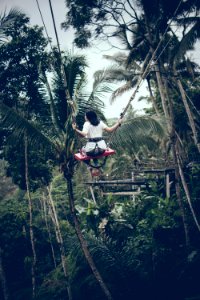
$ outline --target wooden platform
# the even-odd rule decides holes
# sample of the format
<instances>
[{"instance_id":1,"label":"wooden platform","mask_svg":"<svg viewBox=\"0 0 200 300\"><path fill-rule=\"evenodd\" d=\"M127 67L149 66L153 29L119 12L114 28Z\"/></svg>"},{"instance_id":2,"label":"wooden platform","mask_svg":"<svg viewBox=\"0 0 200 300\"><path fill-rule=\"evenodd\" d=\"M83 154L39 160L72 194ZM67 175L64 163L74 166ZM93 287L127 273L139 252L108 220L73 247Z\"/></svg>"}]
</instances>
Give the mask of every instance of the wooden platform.
<instances>
[{"instance_id":1,"label":"wooden platform","mask_svg":"<svg viewBox=\"0 0 200 300\"><path fill-rule=\"evenodd\" d=\"M147 185L147 180L140 180L134 181L131 179L126 179L122 180L107 180L103 181L105 180L94 181L86 182L86 184L97 186L100 185L113 185L111 186L116 185L135 185L139 186L143 185Z\"/></svg>"},{"instance_id":2,"label":"wooden platform","mask_svg":"<svg viewBox=\"0 0 200 300\"><path fill-rule=\"evenodd\" d=\"M132 191L125 191L121 192L103 192L102 195L108 195L123 196L135 196L140 194L142 192L140 191L134 191L136 192Z\"/></svg>"}]
</instances>

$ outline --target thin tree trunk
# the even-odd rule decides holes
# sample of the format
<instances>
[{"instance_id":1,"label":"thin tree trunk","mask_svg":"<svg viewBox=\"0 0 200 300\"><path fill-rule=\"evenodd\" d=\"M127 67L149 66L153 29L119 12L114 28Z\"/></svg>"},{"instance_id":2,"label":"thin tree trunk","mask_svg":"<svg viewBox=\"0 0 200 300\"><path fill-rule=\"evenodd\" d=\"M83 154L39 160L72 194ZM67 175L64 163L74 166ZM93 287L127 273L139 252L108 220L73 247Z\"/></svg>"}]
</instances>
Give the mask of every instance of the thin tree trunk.
<instances>
[{"instance_id":1,"label":"thin tree trunk","mask_svg":"<svg viewBox=\"0 0 200 300\"><path fill-rule=\"evenodd\" d=\"M179 172L181 179L181 183L182 181L183 188L185 192L186 197L191 211L194 221L199 231L200 231L200 225L198 221L192 205L191 199L187 183L186 182L183 170L182 169L180 159L178 154L177 152L177 157Z\"/></svg>"},{"instance_id":2,"label":"thin tree trunk","mask_svg":"<svg viewBox=\"0 0 200 300\"><path fill-rule=\"evenodd\" d=\"M191 199L187 183L185 179L184 173L182 169L180 158L181 156L180 152L178 148L178 144L177 135L176 136L175 133L174 118L173 107L172 109L172 104L168 99L169 105L170 115L171 115L173 126L174 135L175 135L176 139L175 143L173 143L173 151L175 159L177 171L178 176L181 180L181 183L183 187L184 193L185 191L186 198L188 202L194 221L199 231L200 231L200 227L195 214L191 201ZM166 91L168 90L167 83L166 79L165 81L165 87ZM188 237L188 243L189 241L189 235ZM169 97L168 98L169 100ZM189 247L189 244L188 245Z\"/></svg>"},{"instance_id":3,"label":"thin tree trunk","mask_svg":"<svg viewBox=\"0 0 200 300\"><path fill-rule=\"evenodd\" d=\"M150 96L154 110L155 110L157 116L160 117L160 113L156 102L155 99L155 98L153 94L151 86L150 80L147 76L146 80L147 78L148 87L150 95Z\"/></svg>"},{"instance_id":4,"label":"thin tree trunk","mask_svg":"<svg viewBox=\"0 0 200 300\"><path fill-rule=\"evenodd\" d=\"M2 300L7 300L9 299L9 295L6 281L6 278L3 266L2 257L2 250L0 247L0 280L2 288L2 292L4 299Z\"/></svg>"},{"instance_id":5,"label":"thin tree trunk","mask_svg":"<svg viewBox=\"0 0 200 300\"><path fill-rule=\"evenodd\" d=\"M72 294L71 287L69 281L69 275L67 270L66 265L65 253L64 244L61 232L57 214L52 196L51 189L52 191L52 187L50 184L50 187L47 187L49 203L51 209L52 215L52 219L55 226L55 228L56 238L59 245L61 257L61 260L63 271L67 281L68 299L71 300L72 300Z\"/></svg>"},{"instance_id":6,"label":"thin tree trunk","mask_svg":"<svg viewBox=\"0 0 200 300\"><path fill-rule=\"evenodd\" d=\"M55 230L57 242L58 242L61 254L61 261L63 269L66 278L67 276L68 278L67 273L65 258L65 255L64 244L62 236L60 229L60 225L58 219L57 214L54 203L53 198L52 200L51 188L47 187L49 204L51 209L52 215L52 219L55 226Z\"/></svg>"},{"instance_id":7,"label":"thin tree trunk","mask_svg":"<svg viewBox=\"0 0 200 300\"><path fill-rule=\"evenodd\" d=\"M78 219L76 214L74 202L74 197L73 193L72 180L71 176L67 176L66 173L64 175L67 182L69 198L70 211L72 216L77 236L80 242L81 247L85 257L92 271L102 290L104 294L108 300L112 300L113 299L110 292L107 287L103 280L101 275L97 268L91 255L89 251L87 243L84 238L82 233Z\"/></svg>"},{"instance_id":8,"label":"thin tree trunk","mask_svg":"<svg viewBox=\"0 0 200 300\"><path fill-rule=\"evenodd\" d=\"M177 73L175 69L174 74L175 72L176 83L180 91L181 96L185 109L186 112L188 117L189 122L193 135L194 142L200 154L200 143L198 139L198 135L195 124L194 120L193 115L188 104L186 96L182 83L178 77L177 78Z\"/></svg>"},{"instance_id":9,"label":"thin tree trunk","mask_svg":"<svg viewBox=\"0 0 200 300\"><path fill-rule=\"evenodd\" d=\"M156 62L154 67L156 74L157 83L161 98L162 106L165 117L167 124L167 130L172 147L172 152L175 169L175 176L176 184L175 184L177 199L181 212L181 213L183 224L185 235L185 239L186 245L188 248L189 244L189 232L186 215L185 216L184 206L181 197L181 190L179 180L180 178L179 173L178 164L175 147L176 141L174 118L174 116L172 106L170 100L168 96L168 90L166 86L166 81L162 79L158 62ZM152 56L153 56L155 52L153 48L151 46L152 45L151 41L154 40L149 29L148 19L147 18L146 13L144 14L146 25L146 29L148 34L147 37L148 38L150 47L151 47Z\"/></svg>"},{"instance_id":10,"label":"thin tree trunk","mask_svg":"<svg viewBox=\"0 0 200 300\"><path fill-rule=\"evenodd\" d=\"M166 119L167 124L167 128L169 135L172 131L172 122L170 118L169 107L168 108L167 98L165 93L165 89L163 83L159 68L158 64L156 63L154 68L155 68L157 82L158 84L158 88L160 93L162 104L163 111Z\"/></svg>"},{"instance_id":11,"label":"thin tree trunk","mask_svg":"<svg viewBox=\"0 0 200 300\"><path fill-rule=\"evenodd\" d=\"M177 136L176 138L175 130L174 115L171 101L170 101L167 84L166 80L162 78L158 64L157 62L155 65L156 76L159 90L161 97L162 105L165 116L167 123L167 129L169 136L170 141L172 145L172 152L175 168L176 190L177 199L178 201L181 212L185 234L186 246L189 246L189 231L186 217L184 209L184 205L182 200L180 190L181 192L179 181L181 177L181 181L182 180L182 176L179 172L178 159L176 151L176 142ZM148 21L148 19L146 13L144 13L145 21L146 22L147 36L151 49L152 55L153 56L155 52L151 45L153 44L150 42L154 40L149 29L150 27ZM159 62L161 61L160 59Z\"/></svg>"},{"instance_id":12,"label":"thin tree trunk","mask_svg":"<svg viewBox=\"0 0 200 300\"><path fill-rule=\"evenodd\" d=\"M179 172L178 165L178 161L176 151L174 143L172 146L173 157L175 169L175 187L178 204L180 209L182 218L185 235L185 242L188 249L190 245L190 243L189 228L187 219L184 206L181 195L180 175Z\"/></svg>"},{"instance_id":13,"label":"thin tree trunk","mask_svg":"<svg viewBox=\"0 0 200 300\"><path fill-rule=\"evenodd\" d=\"M32 279L32 298L34 299L36 295L36 274L35 276L36 264L37 260L36 255L35 245L33 227L33 209L31 196L30 191L29 183L28 166L28 147L27 136L25 136L25 173L26 187L28 199L29 207L29 215L30 219L29 221L30 233L30 237L32 250L33 258L31 271Z\"/></svg>"},{"instance_id":14,"label":"thin tree trunk","mask_svg":"<svg viewBox=\"0 0 200 300\"><path fill-rule=\"evenodd\" d=\"M44 218L48 234L51 248L52 254L52 256L54 264L55 270L57 266L57 265L56 261L54 248L53 246L51 233L50 228L48 222L47 216L47 212L46 203L44 195L43 196L43 204L44 214Z\"/></svg>"}]
</instances>

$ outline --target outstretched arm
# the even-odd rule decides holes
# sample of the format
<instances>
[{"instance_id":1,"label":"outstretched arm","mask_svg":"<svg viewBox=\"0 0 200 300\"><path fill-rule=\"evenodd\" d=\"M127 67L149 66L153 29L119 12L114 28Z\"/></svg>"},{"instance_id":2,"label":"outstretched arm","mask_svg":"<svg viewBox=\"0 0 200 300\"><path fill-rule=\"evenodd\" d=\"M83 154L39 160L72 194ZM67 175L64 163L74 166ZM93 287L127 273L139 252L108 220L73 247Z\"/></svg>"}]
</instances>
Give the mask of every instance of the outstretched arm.
<instances>
[{"instance_id":1,"label":"outstretched arm","mask_svg":"<svg viewBox=\"0 0 200 300\"><path fill-rule=\"evenodd\" d=\"M72 123L72 126L75 132L76 132L82 137L86 137L87 133L84 132L78 129L76 123Z\"/></svg>"},{"instance_id":2,"label":"outstretched arm","mask_svg":"<svg viewBox=\"0 0 200 300\"><path fill-rule=\"evenodd\" d=\"M111 127L106 127L104 130L107 132L111 133L117 129L121 124L122 123L122 119L120 119L115 123L117 124L115 124Z\"/></svg>"}]
</instances>

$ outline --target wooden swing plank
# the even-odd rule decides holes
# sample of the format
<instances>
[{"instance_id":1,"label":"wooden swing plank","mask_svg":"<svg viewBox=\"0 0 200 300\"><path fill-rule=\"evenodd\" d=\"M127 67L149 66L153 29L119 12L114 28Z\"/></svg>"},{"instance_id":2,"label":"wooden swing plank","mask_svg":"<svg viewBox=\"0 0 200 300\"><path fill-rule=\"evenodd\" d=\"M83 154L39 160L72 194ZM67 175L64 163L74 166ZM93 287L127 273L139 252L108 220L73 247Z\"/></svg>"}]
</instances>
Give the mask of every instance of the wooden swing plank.
<instances>
[{"instance_id":1,"label":"wooden swing plank","mask_svg":"<svg viewBox=\"0 0 200 300\"><path fill-rule=\"evenodd\" d=\"M133 191L134 192L131 191L127 191L129 192L123 191L125 192L103 192L102 195L118 195L123 196L134 195L138 195L142 192L139 191L135 192Z\"/></svg>"},{"instance_id":2,"label":"wooden swing plank","mask_svg":"<svg viewBox=\"0 0 200 300\"><path fill-rule=\"evenodd\" d=\"M147 180L141 179L143 180L134 181L131 179L126 179L122 180L101 180L93 182L85 182L85 184L91 184L96 186L101 185L113 185L111 186L116 185L135 185L139 186L146 185L148 184Z\"/></svg>"},{"instance_id":3,"label":"wooden swing plank","mask_svg":"<svg viewBox=\"0 0 200 300\"><path fill-rule=\"evenodd\" d=\"M100 155L96 156L90 156L84 155L81 153L80 152L75 154L74 156L76 160L83 161L92 159L97 158L97 159L103 157L109 156L115 154L116 152L116 151L110 148L106 149L104 153Z\"/></svg>"}]
</instances>

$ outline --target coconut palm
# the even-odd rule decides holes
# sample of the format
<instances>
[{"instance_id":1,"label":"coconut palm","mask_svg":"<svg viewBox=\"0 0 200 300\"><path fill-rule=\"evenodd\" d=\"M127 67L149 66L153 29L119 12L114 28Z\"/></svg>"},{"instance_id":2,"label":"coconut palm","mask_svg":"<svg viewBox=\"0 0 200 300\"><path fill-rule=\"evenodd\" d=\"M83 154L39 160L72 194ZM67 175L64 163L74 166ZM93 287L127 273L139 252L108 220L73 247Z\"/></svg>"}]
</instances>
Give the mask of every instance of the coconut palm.
<instances>
[{"instance_id":1,"label":"coconut palm","mask_svg":"<svg viewBox=\"0 0 200 300\"><path fill-rule=\"evenodd\" d=\"M8 42L7 35L5 33L6 29L7 29L12 26L12 25L16 18L20 16L21 14L21 13L18 9L14 8L7 13L6 11L0 15L0 45L4 44L7 40Z\"/></svg>"},{"instance_id":2,"label":"coconut palm","mask_svg":"<svg viewBox=\"0 0 200 300\"><path fill-rule=\"evenodd\" d=\"M135 27L131 35L133 38L132 42L127 44L127 37L125 31L119 29L117 36L120 38L130 51L128 62L129 64L125 67L129 71L129 67L134 60L140 62L142 57L148 58L149 50L154 60L154 65L152 69L155 73L150 70L146 73L149 84L153 79L158 88L162 105L162 110L166 120L167 130L173 150L172 153L176 169L177 184L179 179L179 178L184 179L182 175L183 173L178 165L178 157L180 154L178 147L178 142L175 121L175 112L174 110L171 92L165 74L167 74L170 69L170 64L169 57L171 57L168 50L166 53L166 47L169 43L170 49L176 39L173 29L169 26L173 20L173 24L183 25L183 36L182 47L176 48L175 53L177 54L176 59L180 58L180 53L191 49L191 47L199 36L199 19L197 15L199 7L196 1L185 4L175 0L173 4L167 7L165 1L159 1L159 5L155 4L155 1L148 1L142 0L138 2L142 12ZM198 136L192 114L188 107L185 94L180 81L178 79L177 84L181 94L192 129L195 143L199 148ZM114 97L128 88L132 87L130 78L125 85L120 88L114 93ZM186 23L191 25L191 27L188 31L184 29L184 21L186 10L189 15L191 11L194 13L195 17L188 16ZM180 208L182 206L178 184L176 185ZM185 180L181 181L187 196L189 195L187 187L185 185ZM136 93L134 92L129 101L129 104L134 98ZM194 215L194 218L198 228L200 227ZM150 58L146 60L146 64L150 63ZM150 90L151 98L154 99L151 89ZM188 234L186 228L186 240L188 240ZM140 49L140 58L138 58L138 52ZM185 209L181 208L183 215ZM156 112L158 108L154 105ZM173 71L173 75L177 76ZM168 34L170 30L172 33ZM176 60L174 60L175 64L176 66ZM187 200L191 203L190 199ZM183 220L184 224L187 223ZM136 87L138 86L136 81Z\"/></svg>"},{"instance_id":3,"label":"coconut palm","mask_svg":"<svg viewBox=\"0 0 200 300\"><path fill-rule=\"evenodd\" d=\"M155 67L156 77L157 82L161 98L163 110L167 121L167 129L170 139L172 147L172 154L173 156L177 181L176 187L177 197L182 213L183 222L185 229L186 241L188 245L189 241L189 238L186 217L185 216L183 204L180 195L180 187L178 181L180 178L191 210L195 223L200 231L200 227L198 223L192 207L187 185L183 175L183 173L179 158L181 154L180 153L178 146L179 141L178 141L175 128L175 113L168 83L165 75L166 73L166 68L165 61L162 54L165 49L163 46L163 50L161 47L161 52L159 53L154 66ZM154 53L156 46L154 45L158 45L161 34L163 34L162 27L155 28L154 23L155 17L159 18L159 15L156 16L156 11L149 11L149 5L145 1L141 1L143 8L144 12L147 31L147 36L152 53ZM161 6L163 6L163 12L166 14L163 17L164 30L165 37L167 36L166 31L167 28L171 28L167 25L167 21L173 17L173 21L182 15L184 16L184 3L181 2L175 3L175 9L173 13L172 7L167 8L164 4L164 1L161 1ZM189 5L193 6L194 3L190 2ZM179 88L181 87L179 81ZM189 11L189 8L186 9ZM195 26L196 29L196 23Z\"/></svg>"},{"instance_id":4,"label":"coconut palm","mask_svg":"<svg viewBox=\"0 0 200 300\"><path fill-rule=\"evenodd\" d=\"M100 274L97 269L91 256L81 231L79 222L77 218L74 202L72 179L75 162L73 156L76 143L76 139L71 125L77 109L79 110L79 119L83 121L83 113L85 109L90 107L92 103L95 108L100 103L102 104L98 108L99 111L103 105L97 93L101 94L105 90L97 87L97 82L95 85L96 91L90 96L83 91L83 86L85 83L85 77L84 68L86 64L84 57L80 56L73 57L69 55L63 57L65 76L65 82L66 86L64 87L64 80L61 74L62 69L58 67L55 71L55 75L54 79L53 88L51 89L46 73L41 64L41 80L46 86L49 97L49 109L51 112L52 123L48 123L47 129L42 122L40 125L40 120L33 117L28 119L23 116L23 111L17 111L12 108L10 108L1 101L1 110L2 124L11 130L13 135L18 140L22 139L26 131L28 142L34 147L40 143L44 149L51 152L54 158L60 165L60 167L67 181L69 196L69 204L76 232L87 260L92 269L93 272L105 294L108 299L111 299L111 295L102 279Z\"/></svg>"},{"instance_id":5,"label":"coconut palm","mask_svg":"<svg viewBox=\"0 0 200 300\"><path fill-rule=\"evenodd\" d=\"M13 97L12 92L6 93L7 86L2 89L0 104L1 110L1 126L6 129L10 136L10 147L18 142L22 145L26 135L26 143L33 149L38 149L38 155L45 154L46 158L53 160L54 164L60 165L60 170L62 171L67 182L69 195L69 204L75 229L85 256L95 276L108 299L112 298L99 272L96 267L83 236L76 214L73 191L72 179L75 163L73 155L75 149L76 141L71 124L75 116L78 109L80 121L84 119L83 111L92 105L101 111L102 103L99 97L105 90L96 84L94 91L91 96L82 88L86 83L84 70L86 63L84 56L73 56L68 53L62 57L62 65L61 58L55 48L51 56L44 52L45 41L41 34L41 30L37 27L33 29L27 26L28 19L24 14L19 16L14 24L5 31L7 35L10 39L10 43L0 48L2 61L5 56L9 63L1 68L1 73L4 73L4 79L9 75L11 84L21 76L23 80L19 84L15 84L15 96ZM12 69L14 65L9 62L12 61L19 70L18 74ZM49 76L49 72L53 76L52 83L50 83ZM9 54L12 50L12 57L9 58ZM36 48L36 40L39 44ZM40 53L41 49L44 56ZM8 66L9 72L6 72Z\"/></svg>"}]
</instances>

